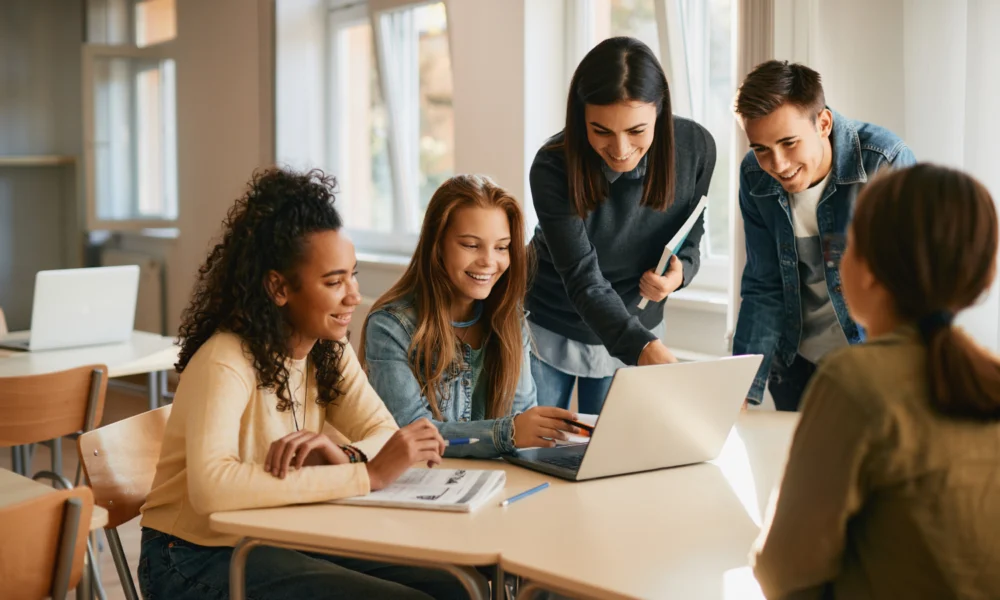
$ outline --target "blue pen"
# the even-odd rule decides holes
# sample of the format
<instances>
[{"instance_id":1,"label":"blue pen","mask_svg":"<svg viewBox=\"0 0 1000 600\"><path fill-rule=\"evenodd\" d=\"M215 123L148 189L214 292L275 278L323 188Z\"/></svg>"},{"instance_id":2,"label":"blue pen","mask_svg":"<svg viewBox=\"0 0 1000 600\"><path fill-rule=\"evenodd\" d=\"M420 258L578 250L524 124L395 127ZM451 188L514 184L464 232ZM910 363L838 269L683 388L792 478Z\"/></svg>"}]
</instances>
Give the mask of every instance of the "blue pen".
<instances>
[{"instance_id":1,"label":"blue pen","mask_svg":"<svg viewBox=\"0 0 1000 600\"><path fill-rule=\"evenodd\" d=\"M444 441L446 446L452 446L474 444L480 441L478 438L455 438Z\"/></svg>"},{"instance_id":2,"label":"blue pen","mask_svg":"<svg viewBox=\"0 0 1000 600\"><path fill-rule=\"evenodd\" d=\"M545 482L535 487L504 500L500 503L500 507L505 507L512 503L545 489L549 487L549 483Z\"/></svg>"}]
</instances>

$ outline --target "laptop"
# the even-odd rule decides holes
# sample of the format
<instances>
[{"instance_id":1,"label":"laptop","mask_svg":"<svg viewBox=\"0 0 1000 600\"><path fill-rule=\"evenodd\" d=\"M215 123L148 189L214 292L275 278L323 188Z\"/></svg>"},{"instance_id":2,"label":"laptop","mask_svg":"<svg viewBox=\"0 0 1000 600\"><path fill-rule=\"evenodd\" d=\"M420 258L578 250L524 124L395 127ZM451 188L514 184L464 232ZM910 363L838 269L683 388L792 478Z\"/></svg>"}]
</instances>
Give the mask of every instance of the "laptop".
<instances>
[{"instance_id":1,"label":"laptop","mask_svg":"<svg viewBox=\"0 0 1000 600\"><path fill-rule=\"evenodd\" d=\"M135 265L41 271L36 274L30 330L0 337L0 348L30 352L126 342L131 338L134 324L139 280L139 267Z\"/></svg>"},{"instance_id":2,"label":"laptop","mask_svg":"<svg viewBox=\"0 0 1000 600\"><path fill-rule=\"evenodd\" d=\"M615 374L589 443L545 448L526 449L504 459L514 464L569 480L580 481L698 463L717 458L738 416L747 393L762 361L762 355L747 355L706 361L620 368Z\"/></svg>"}]
</instances>

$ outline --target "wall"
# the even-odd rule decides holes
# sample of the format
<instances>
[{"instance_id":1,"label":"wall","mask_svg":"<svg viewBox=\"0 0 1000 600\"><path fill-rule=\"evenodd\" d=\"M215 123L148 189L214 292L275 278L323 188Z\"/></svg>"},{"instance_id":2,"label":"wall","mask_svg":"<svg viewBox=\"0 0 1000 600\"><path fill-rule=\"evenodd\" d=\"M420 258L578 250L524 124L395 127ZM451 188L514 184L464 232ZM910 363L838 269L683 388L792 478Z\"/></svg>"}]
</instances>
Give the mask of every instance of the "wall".
<instances>
[{"instance_id":1,"label":"wall","mask_svg":"<svg viewBox=\"0 0 1000 600\"><path fill-rule=\"evenodd\" d=\"M1000 4L987 0L957 0L945 3L920 0L885 0L875 3L862 0L818 1L818 37L816 59L812 66L822 73L829 103L847 116L884 125L903 137L920 160L936 162L965 169L985 183L996 200L1000 201L1000 174L995 167L995 141L1000 135L1000 119L991 103L1000 91L1000 42L993 31L1000 20ZM996 282L981 303L958 318L979 342L1000 350L1000 290Z\"/></svg>"},{"instance_id":2,"label":"wall","mask_svg":"<svg viewBox=\"0 0 1000 600\"><path fill-rule=\"evenodd\" d=\"M0 156L35 155L62 155L79 157L82 149L81 82L80 78L82 22L81 3L58 0L5 0L0 8ZM35 273L39 270L80 266L82 243L77 196L77 171L73 165L53 167L0 167L0 302L12 330L29 328Z\"/></svg>"},{"instance_id":3,"label":"wall","mask_svg":"<svg viewBox=\"0 0 1000 600\"><path fill-rule=\"evenodd\" d=\"M227 211L241 194L254 169L273 162L274 134L273 103L273 5L265 0L250 2L243 0L179 0L177 9L178 31L176 64L177 89L179 229L181 233L175 244L164 244L168 258L168 330L176 331L181 311L187 305L198 268L221 229L221 222Z\"/></svg>"},{"instance_id":4,"label":"wall","mask_svg":"<svg viewBox=\"0 0 1000 600\"><path fill-rule=\"evenodd\" d=\"M517 198L524 198L525 189L524 140L525 104L524 51L525 29L524 24L525 0L447 0L446 5L454 87L455 135L455 171L461 173L477 173L489 175L510 191Z\"/></svg>"}]
</instances>

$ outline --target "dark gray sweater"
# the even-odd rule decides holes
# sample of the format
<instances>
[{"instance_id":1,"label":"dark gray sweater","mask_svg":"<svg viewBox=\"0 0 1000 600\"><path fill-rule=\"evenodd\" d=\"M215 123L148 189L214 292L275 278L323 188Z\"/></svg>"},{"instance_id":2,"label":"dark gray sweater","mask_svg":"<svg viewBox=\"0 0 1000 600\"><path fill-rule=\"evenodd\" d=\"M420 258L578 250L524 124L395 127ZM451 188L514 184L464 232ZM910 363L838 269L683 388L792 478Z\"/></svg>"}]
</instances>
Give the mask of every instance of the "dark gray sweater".
<instances>
[{"instance_id":1,"label":"dark gray sweater","mask_svg":"<svg viewBox=\"0 0 1000 600\"><path fill-rule=\"evenodd\" d=\"M608 197L583 220L577 215L569 198L565 159L562 150L539 150L530 169L531 194L539 222L532 241L539 262L526 301L530 321L567 338L589 344L604 344L610 354L631 365L636 364L641 350L656 337L649 330L662 322L664 302L648 303L644 310L639 311L639 280L645 271L655 268L666 244L679 229L703 195L707 195L716 160L715 143L709 131L693 121L674 116L676 186L674 204L664 213L640 205L644 172L664 166L642 163L634 172L623 174L610 183ZM677 255L683 263L684 285L688 285L700 267L700 243L705 227L700 217ZM562 141L562 132L549 142Z\"/></svg>"}]
</instances>

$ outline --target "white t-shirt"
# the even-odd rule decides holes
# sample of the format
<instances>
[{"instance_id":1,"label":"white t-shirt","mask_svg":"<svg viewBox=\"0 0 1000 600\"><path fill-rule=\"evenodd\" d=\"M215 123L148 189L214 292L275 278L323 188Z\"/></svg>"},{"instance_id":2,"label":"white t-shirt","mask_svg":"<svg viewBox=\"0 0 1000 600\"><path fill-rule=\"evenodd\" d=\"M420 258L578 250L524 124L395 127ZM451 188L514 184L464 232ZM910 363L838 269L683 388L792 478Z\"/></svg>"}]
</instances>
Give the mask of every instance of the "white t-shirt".
<instances>
[{"instance_id":1,"label":"white t-shirt","mask_svg":"<svg viewBox=\"0 0 1000 600\"><path fill-rule=\"evenodd\" d=\"M798 352L804 358L815 363L828 352L847 345L847 341L829 296L825 272L824 250L817 219L817 208L830 177L829 173L822 181L799 193L791 194L790 205L798 255L801 292L802 324L802 334Z\"/></svg>"}]
</instances>

